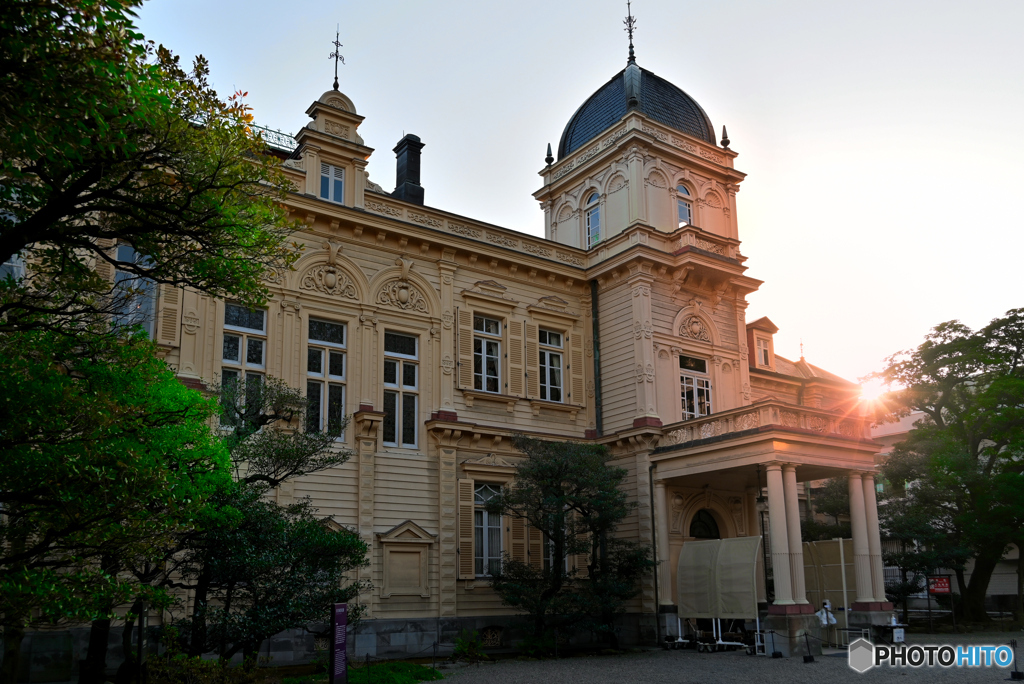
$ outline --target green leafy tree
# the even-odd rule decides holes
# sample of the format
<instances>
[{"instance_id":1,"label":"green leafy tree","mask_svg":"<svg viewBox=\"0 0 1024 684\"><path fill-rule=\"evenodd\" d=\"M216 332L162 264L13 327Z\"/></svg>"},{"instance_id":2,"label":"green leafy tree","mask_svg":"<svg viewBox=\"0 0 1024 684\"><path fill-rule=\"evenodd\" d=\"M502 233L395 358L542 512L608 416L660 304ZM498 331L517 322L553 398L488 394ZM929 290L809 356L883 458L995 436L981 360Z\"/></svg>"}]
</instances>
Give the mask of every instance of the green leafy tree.
<instances>
[{"instance_id":1,"label":"green leafy tree","mask_svg":"<svg viewBox=\"0 0 1024 684\"><path fill-rule=\"evenodd\" d=\"M887 406L893 416L907 415L912 411L924 412L924 417L881 468L888 482L895 483L895 495L881 507L886 536L918 542L901 555L901 567L928 570L944 566L954 569L966 619L983 621L988 619L983 602L993 572L1009 544L1019 539L1024 519L1024 407L1024 309L1015 309L976 332L954 320L935 327L918 348L892 355L878 377L897 389L886 396ZM968 559L974 559L969 582L964 568Z\"/></svg>"},{"instance_id":2,"label":"green leafy tree","mask_svg":"<svg viewBox=\"0 0 1024 684\"><path fill-rule=\"evenodd\" d=\"M559 628L583 627L601 633L612 645L616 644L615 619L624 609L625 602L638 594L640 577L654 569L649 548L615 536L616 527L635 509L622 487L627 471L607 465L608 453L604 447L572 442L548 442L517 435L512 443L527 456L517 467L515 482L486 504L489 511L518 518L542 534L548 549L544 563L533 564L505 556L500 572L492 577L492 584L504 603L528 614L534 645L554 644L554 631Z\"/></svg>"},{"instance_id":3,"label":"green leafy tree","mask_svg":"<svg viewBox=\"0 0 1024 684\"><path fill-rule=\"evenodd\" d=\"M127 286L115 291L108 276L115 267L139 287L144 281L188 286L215 296L230 295L249 305L261 302L267 293L263 278L268 268L286 268L296 255L286 240L291 228L281 201L291 186L251 125L252 117L239 92L224 101L207 83L208 65L200 55L188 73L167 49L149 44L131 23L141 0L7 0L0 9L0 264L17 256L29 264L24 279L0 281L0 331L61 327L82 334L81 324L121 310ZM113 243L130 245L141 258L119 260Z\"/></svg>"},{"instance_id":4,"label":"green leafy tree","mask_svg":"<svg viewBox=\"0 0 1024 684\"><path fill-rule=\"evenodd\" d=\"M329 433L302 429L307 403L301 392L272 377L247 385L245 381L213 389L221 395L222 425L230 426L225 439L234 473L232 485L218 492L205 509L208 522L201 530L185 535L166 555L175 562L164 569L163 584L193 591L193 611L178 625L190 657L213 652L226 660L240 651L250 661L262 641L281 631L327 621L332 603L351 601L365 588L361 582L348 579L351 571L366 564L367 545L356 533L318 517L307 499L284 505L273 500L273 491L289 480L344 464L352 455L335 441L345 423ZM350 614L358 619L358 606Z\"/></svg>"},{"instance_id":5,"label":"green leafy tree","mask_svg":"<svg viewBox=\"0 0 1024 684\"><path fill-rule=\"evenodd\" d=\"M840 526L840 516L849 516L849 494L848 483L845 478L829 478L821 488L814 489L812 493L812 504L815 512L833 518L835 526Z\"/></svg>"},{"instance_id":6,"label":"green leafy tree","mask_svg":"<svg viewBox=\"0 0 1024 684\"><path fill-rule=\"evenodd\" d=\"M217 405L181 385L164 363L155 357L152 344L139 336L119 340L103 337L74 338L45 330L0 335L0 507L0 613L5 647L1 682L14 684L21 640L27 627L110 617L113 607L145 591L119 571L124 563L142 563L157 559L166 543L199 521L205 501L230 480L227 452L207 427Z\"/></svg>"}]
</instances>

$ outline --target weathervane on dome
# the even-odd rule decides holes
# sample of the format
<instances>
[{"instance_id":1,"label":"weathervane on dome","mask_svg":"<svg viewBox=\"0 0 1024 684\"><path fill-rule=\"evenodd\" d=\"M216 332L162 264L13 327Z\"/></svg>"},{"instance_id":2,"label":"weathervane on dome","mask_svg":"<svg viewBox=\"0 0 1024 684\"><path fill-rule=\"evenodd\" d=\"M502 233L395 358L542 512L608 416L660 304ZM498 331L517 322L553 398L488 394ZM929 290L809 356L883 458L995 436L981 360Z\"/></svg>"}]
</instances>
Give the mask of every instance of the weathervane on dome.
<instances>
[{"instance_id":1,"label":"weathervane on dome","mask_svg":"<svg viewBox=\"0 0 1024 684\"><path fill-rule=\"evenodd\" d=\"M339 83L338 80L338 64L339 60L344 65L344 58L340 53L340 48L342 45L340 42L340 24L338 24L336 35L336 40L331 43L335 46L335 51L329 55L329 59L334 59L335 63L333 89L338 90Z\"/></svg>"},{"instance_id":2,"label":"weathervane on dome","mask_svg":"<svg viewBox=\"0 0 1024 684\"><path fill-rule=\"evenodd\" d=\"M629 56L627 64L635 62L633 39L633 32L636 26L636 18L631 15L631 0L627 0L627 18L624 20L625 28L629 38Z\"/></svg>"}]
</instances>

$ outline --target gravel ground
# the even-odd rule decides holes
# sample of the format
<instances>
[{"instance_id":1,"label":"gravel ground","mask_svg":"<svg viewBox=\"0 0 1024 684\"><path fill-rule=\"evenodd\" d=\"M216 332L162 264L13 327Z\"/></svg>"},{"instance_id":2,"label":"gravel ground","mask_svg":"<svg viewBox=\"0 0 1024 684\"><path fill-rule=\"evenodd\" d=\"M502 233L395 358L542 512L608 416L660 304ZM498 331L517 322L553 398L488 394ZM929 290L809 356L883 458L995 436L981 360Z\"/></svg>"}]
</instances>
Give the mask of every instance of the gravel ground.
<instances>
[{"instance_id":1,"label":"gravel ground","mask_svg":"<svg viewBox=\"0 0 1024 684\"><path fill-rule=\"evenodd\" d=\"M660 683L683 683L726 682L740 684L752 682L835 684L843 682L899 681L907 684L916 681L940 684L947 682L996 682L1009 680L1009 670L1001 668L934 667L908 668L873 668L862 675L849 668L845 650L832 655L816 656L814 663L804 664L802 658L776 659L746 656L742 651L707 654L699 654L692 650L676 651L652 650L620 656L573 657L559 660L529 661L508 660L468 667L445 674L456 684L615 684L627 682ZM1007 643L1012 636L1018 639L1018 657L1024 662L1024 634L994 633L963 635L908 635L908 644L960 644L995 645Z\"/></svg>"}]
</instances>

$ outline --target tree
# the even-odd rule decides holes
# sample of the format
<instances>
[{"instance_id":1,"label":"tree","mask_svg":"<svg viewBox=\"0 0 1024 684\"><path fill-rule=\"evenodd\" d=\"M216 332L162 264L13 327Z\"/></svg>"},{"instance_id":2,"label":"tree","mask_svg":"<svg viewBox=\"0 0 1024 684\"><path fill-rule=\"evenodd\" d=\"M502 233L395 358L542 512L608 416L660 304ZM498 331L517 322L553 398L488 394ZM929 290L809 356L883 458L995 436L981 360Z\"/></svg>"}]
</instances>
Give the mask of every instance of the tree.
<instances>
[{"instance_id":1,"label":"tree","mask_svg":"<svg viewBox=\"0 0 1024 684\"><path fill-rule=\"evenodd\" d=\"M919 347L889 357L886 368L875 375L896 389L885 396L889 416L904 416L915 410L925 414L882 468L887 481L895 484L897 501L890 499L880 509L887 536L917 541L902 557L903 567L930 569L943 566L954 569L966 619L988 620L984 600L991 575L1008 545L1019 538L1024 519L1024 439L1024 309L1015 309L976 332L955 320L936 326ZM969 582L963 566L970 557L974 562Z\"/></svg>"},{"instance_id":2,"label":"tree","mask_svg":"<svg viewBox=\"0 0 1024 684\"><path fill-rule=\"evenodd\" d=\"M169 51L146 42L131 22L142 0L9 0L0 6L0 264L19 257L29 264L25 278L0 280L0 332L48 327L82 332L82 322L118 312L124 305L125 292L148 282L187 286L215 296L231 295L246 304L260 304L267 292L263 279L268 269L287 268L296 255L286 239L292 229L281 201L291 186L250 125L252 117L239 92L223 101L207 83L208 65L200 55L188 74ZM130 284L115 291L109 276L115 267ZM132 247L132 258L119 258L114 242Z\"/></svg>"},{"instance_id":3,"label":"tree","mask_svg":"<svg viewBox=\"0 0 1024 684\"><path fill-rule=\"evenodd\" d=\"M117 340L101 336L79 340L49 331L6 333L0 337L0 503L0 610L5 642L2 682L14 684L23 633L30 626L110 617L113 607L137 596L142 589L119 572L124 563L154 560L171 537L195 526L206 500L230 479L226 452L207 425L217 405L181 385L164 363L155 357L151 344L139 335Z\"/></svg>"},{"instance_id":4,"label":"tree","mask_svg":"<svg viewBox=\"0 0 1024 684\"><path fill-rule=\"evenodd\" d=\"M833 517L836 527L840 525L840 516L849 516L849 494L848 483L845 478L830 478L825 482L824 486L813 491L813 506L815 511L829 517Z\"/></svg>"},{"instance_id":5,"label":"tree","mask_svg":"<svg viewBox=\"0 0 1024 684\"><path fill-rule=\"evenodd\" d=\"M515 481L487 503L489 512L511 516L542 535L547 549L544 562L529 562L506 555L499 573L492 577L492 585L505 604L528 613L535 645L553 644L555 628L585 627L602 633L613 645L617 643L614 622L628 600L639 592L639 579L654 567L648 547L615 537L615 529L635 508L621 487L627 471L605 464L609 457L605 447L569 442L541 441L518 435L512 444L527 456L517 467Z\"/></svg>"},{"instance_id":6,"label":"tree","mask_svg":"<svg viewBox=\"0 0 1024 684\"><path fill-rule=\"evenodd\" d=\"M301 392L272 377L255 383L243 381L214 389L221 397L222 424L232 426L225 438L235 476L231 486L220 491L209 503L205 512L208 522L201 530L184 535L166 555L175 562L163 570L162 584L194 592L193 611L179 624L188 654L194 657L213 651L225 660L240 651L248 660L263 640L288 628L306 628L310 623L327 622L332 603L349 601L365 588L362 582L346 580L351 571L366 564L367 544L354 532L318 517L307 499L284 505L272 500L272 491L291 479L343 464L350 458L350 452L337 446L336 436L347 427L344 423L329 433L301 429L307 403ZM358 608L351 612L355 619L360 613Z\"/></svg>"}]
</instances>

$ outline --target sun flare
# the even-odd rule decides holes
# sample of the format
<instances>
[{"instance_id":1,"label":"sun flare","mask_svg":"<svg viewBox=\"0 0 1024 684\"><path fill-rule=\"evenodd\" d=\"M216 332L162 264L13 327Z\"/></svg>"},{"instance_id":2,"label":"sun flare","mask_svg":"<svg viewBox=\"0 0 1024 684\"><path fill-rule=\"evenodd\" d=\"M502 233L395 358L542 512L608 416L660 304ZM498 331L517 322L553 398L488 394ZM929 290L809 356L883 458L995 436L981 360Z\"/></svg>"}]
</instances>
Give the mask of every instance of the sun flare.
<instances>
[{"instance_id":1,"label":"sun flare","mask_svg":"<svg viewBox=\"0 0 1024 684\"><path fill-rule=\"evenodd\" d=\"M881 380L877 379L873 379L861 383L861 399L864 401L877 401L889 390Z\"/></svg>"}]
</instances>

